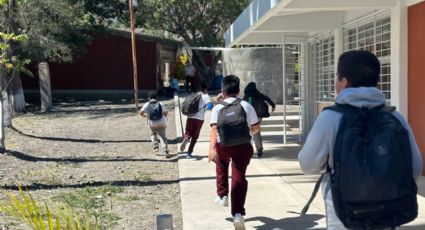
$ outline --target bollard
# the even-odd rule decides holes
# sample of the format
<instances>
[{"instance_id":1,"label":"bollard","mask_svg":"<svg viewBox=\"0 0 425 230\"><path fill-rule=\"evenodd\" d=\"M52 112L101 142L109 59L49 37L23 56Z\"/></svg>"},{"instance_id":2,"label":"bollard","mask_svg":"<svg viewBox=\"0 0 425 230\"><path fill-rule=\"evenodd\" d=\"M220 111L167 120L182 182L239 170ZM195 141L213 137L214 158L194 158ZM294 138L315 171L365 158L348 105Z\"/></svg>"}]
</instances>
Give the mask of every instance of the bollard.
<instances>
[{"instance_id":1,"label":"bollard","mask_svg":"<svg viewBox=\"0 0 425 230\"><path fill-rule=\"evenodd\" d=\"M156 217L157 230L173 230L172 215L170 214L158 214Z\"/></svg>"}]
</instances>

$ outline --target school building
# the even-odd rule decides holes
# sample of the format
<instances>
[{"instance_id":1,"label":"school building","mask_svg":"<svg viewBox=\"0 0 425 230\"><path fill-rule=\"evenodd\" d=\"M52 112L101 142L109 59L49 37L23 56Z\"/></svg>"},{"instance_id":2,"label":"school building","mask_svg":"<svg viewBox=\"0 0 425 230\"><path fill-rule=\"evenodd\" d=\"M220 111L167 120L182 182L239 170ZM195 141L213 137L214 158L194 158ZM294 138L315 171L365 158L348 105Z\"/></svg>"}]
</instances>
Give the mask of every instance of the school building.
<instances>
[{"instance_id":1,"label":"school building","mask_svg":"<svg viewBox=\"0 0 425 230\"><path fill-rule=\"evenodd\" d=\"M73 62L67 63L49 63L52 93L54 99L63 98L75 98L84 100L93 99L106 99L133 98L134 93L131 36L130 30L120 29L114 29L110 28L103 32L93 34L93 40L87 47L85 53L78 55ZM178 49L182 46L181 42L156 36L151 36L136 32L138 87L140 94L158 90L161 86L164 79L167 79L170 71L170 66L176 63ZM32 78L26 77L22 79L26 98L32 98L36 99L40 97L40 88L39 84L38 71L36 66L32 66L32 71L36 77Z\"/></svg>"},{"instance_id":2,"label":"school building","mask_svg":"<svg viewBox=\"0 0 425 230\"><path fill-rule=\"evenodd\" d=\"M300 112L300 131L305 138L315 119L322 108L333 103L336 94L334 89L337 60L340 54L345 51L361 49L371 51L377 55L382 65L379 87L387 97L387 103L397 108L408 120L414 131L419 146L425 159L425 89L425 41L425 0L265 0L254 0L228 29L225 35L226 48L238 48L267 47L281 50L282 76L279 81L283 105L289 105L288 101L293 101L288 92L296 86L299 90L297 99Z\"/></svg>"}]
</instances>

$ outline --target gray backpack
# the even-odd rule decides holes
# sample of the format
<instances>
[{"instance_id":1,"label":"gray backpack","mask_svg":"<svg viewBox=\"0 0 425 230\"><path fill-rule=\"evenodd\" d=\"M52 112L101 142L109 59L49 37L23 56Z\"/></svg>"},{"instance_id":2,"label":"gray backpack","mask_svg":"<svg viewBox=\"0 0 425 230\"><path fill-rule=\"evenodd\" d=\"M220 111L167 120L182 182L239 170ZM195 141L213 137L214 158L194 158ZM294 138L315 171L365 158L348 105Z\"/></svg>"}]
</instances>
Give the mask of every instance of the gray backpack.
<instances>
[{"instance_id":1,"label":"gray backpack","mask_svg":"<svg viewBox=\"0 0 425 230\"><path fill-rule=\"evenodd\" d=\"M240 103L242 99L237 99L231 103L222 102L221 104L225 106L219 111L217 124L219 137L220 137L220 142L223 146L230 147L250 143L251 140L250 129L246 120L246 113L244 109Z\"/></svg>"}]
</instances>

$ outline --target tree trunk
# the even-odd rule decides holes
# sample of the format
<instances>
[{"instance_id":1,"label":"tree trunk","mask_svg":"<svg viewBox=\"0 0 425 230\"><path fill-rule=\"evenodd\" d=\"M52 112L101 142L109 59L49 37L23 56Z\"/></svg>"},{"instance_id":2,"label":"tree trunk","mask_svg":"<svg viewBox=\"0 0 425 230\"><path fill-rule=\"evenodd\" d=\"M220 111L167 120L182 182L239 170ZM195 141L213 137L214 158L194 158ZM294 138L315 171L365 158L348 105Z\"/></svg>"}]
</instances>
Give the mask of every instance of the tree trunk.
<instances>
[{"instance_id":1,"label":"tree trunk","mask_svg":"<svg viewBox=\"0 0 425 230\"><path fill-rule=\"evenodd\" d=\"M0 68L0 152L2 155L5 151L5 135L4 122L4 118L3 101L3 94L1 93L3 90L3 81L4 77L1 65Z\"/></svg>"},{"instance_id":2,"label":"tree trunk","mask_svg":"<svg viewBox=\"0 0 425 230\"><path fill-rule=\"evenodd\" d=\"M209 86L211 86L215 76L215 70L216 70L221 52L218 53L213 56L213 60L210 67L206 66L204 59L205 55L205 52L197 50L193 50L193 63L201 75L200 78L200 82L204 82Z\"/></svg>"},{"instance_id":3,"label":"tree trunk","mask_svg":"<svg viewBox=\"0 0 425 230\"><path fill-rule=\"evenodd\" d=\"M10 98L8 93L8 89L4 90L5 87L7 87L8 79L7 77L2 77L2 99L3 119L2 119L4 123L3 122L3 127L12 127L12 115L13 117L12 110L10 104Z\"/></svg>"},{"instance_id":4,"label":"tree trunk","mask_svg":"<svg viewBox=\"0 0 425 230\"><path fill-rule=\"evenodd\" d=\"M41 62L43 63L39 63L38 67L39 71L39 80L41 99L41 109L44 113L50 110L52 106L52 99L51 88L50 75L49 66L47 62Z\"/></svg>"},{"instance_id":5,"label":"tree trunk","mask_svg":"<svg viewBox=\"0 0 425 230\"><path fill-rule=\"evenodd\" d=\"M16 113L21 113L25 112L25 108L26 104L25 100L24 93L22 86L20 73L19 72L15 72L15 76L13 78L11 82L8 90L11 100L11 104L13 108L13 112Z\"/></svg>"}]
</instances>

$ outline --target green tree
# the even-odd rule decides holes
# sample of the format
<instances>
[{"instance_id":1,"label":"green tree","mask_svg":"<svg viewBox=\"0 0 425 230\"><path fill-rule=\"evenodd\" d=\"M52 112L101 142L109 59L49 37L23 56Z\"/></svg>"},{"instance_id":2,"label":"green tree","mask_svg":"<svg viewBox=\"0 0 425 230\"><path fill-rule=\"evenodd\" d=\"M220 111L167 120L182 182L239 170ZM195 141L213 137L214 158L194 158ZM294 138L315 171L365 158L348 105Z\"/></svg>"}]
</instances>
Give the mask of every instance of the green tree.
<instances>
[{"instance_id":1,"label":"green tree","mask_svg":"<svg viewBox=\"0 0 425 230\"><path fill-rule=\"evenodd\" d=\"M129 20L130 16L129 7L129 0L107 0L109 1L101 0L69 0L75 4L82 4L85 10L89 20L91 24L100 27L130 27L130 23ZM149 18L147 15L152 15L153 5L150 0L133 0L135 4L134 5L134 12L136 16L136 24L141 27L146 25L146 23Z\"/></svg>"},{"instance_id":2,"label":"green tree","mask_svg":"<svg viewBox=\"0 0 425 230\"><path fill-rule=\"evenodd\" d=\"M32 74L26 69L26 65L31 62L27 59L23 59L19 56L14 56L10 51L12 43L21 43L25 41L27 37L23 34L19 35L15 35L14 33L8 34L0 32L0 153L4 153L5 149L5 134L4 127L9 125L10 119L5 119L5 117L10 116L10 107L8 101L8 96L6 92L9 88L11 81L12 83L13 78L6 78L6 76L14 76L16 72L25 72L28 74Z\"/></svg>"},{"instance_id":3,"label":"green tree","mask_svg":"<svg viewBox=\"0 0 425 230\"><path fill-rule=\"evenodd\" d=\"M10 47L11 56L17 54L30 58L34 62L48 61L61 62L67 62L71 61L75 55L80 54L84 47L89 41L88 31L90 23L84 9L82 4L75 4L68 0L2 0L0 7L0 30L7 33L26 34L28 38L24 43L12 43ZM24 111L25 103L19 72L17 70L13 76L7 74L3 77L12 79L11 86L8 90L9 97L14 111L19 112Z\"/></svg>"},{"instance_id":4,"label":"green tree","mask_svg":"<svg viewBox=\"0 0 425 230\"><path fill-rule=\"evenodd\" d=\"M34 62L71 62L75 57L84 53L85 48L91 39L89 35L92 29L91 24L83 6L81 3L74 3L70 0L27 0L21 2L17 10L17 15L18 29L27 34L28 40L22 46L22 52Z\"/></svg>"},{"instance_id":5,"label":"green tree","mask_svg":"<svg viewBox=\"0 0 425 230\"><path fill-rule=\"evenodd\" d=\"M150 27L170 32L182 38L189 46L196 47L222 47L224 44L224 33L225 31L250 2L250 0L157 0L144 0L155 7L154 15L141 15L141 17L148 17ZM192 60L197 69L201 74L201 80L211 83L219 59L221 54L220 52L214 54L212 64L208 67L204 61L204 52L198 50L194 50Z\"/></svg>"}]
</instances>

